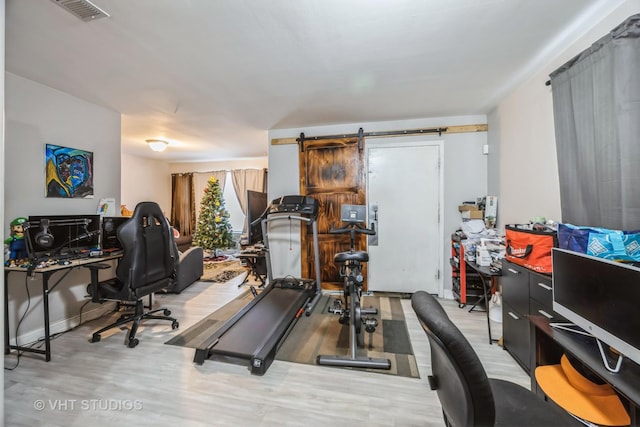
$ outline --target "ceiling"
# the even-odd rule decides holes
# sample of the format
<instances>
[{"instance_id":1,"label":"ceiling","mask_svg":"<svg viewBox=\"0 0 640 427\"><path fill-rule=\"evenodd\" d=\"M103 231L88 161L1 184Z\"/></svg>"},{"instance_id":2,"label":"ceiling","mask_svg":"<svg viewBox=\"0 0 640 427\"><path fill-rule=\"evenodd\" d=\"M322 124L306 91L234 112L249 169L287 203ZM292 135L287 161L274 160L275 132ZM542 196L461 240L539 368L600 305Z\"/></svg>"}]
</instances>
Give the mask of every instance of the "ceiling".
<instances>
[{"instance_id":1,"label":"ceiling","mask_svg":"<svg viewBox=\"0 0 640 427\"><path fill-rule=\"evenodd\" d=\"M488 113L509 90L558 47L567 44L578 21L614 5L608 0L90 0L111 16L84 22L51 0L6 0L6 70L122 114L122 151L133 155L177 161L206 161L265 156L268 148L267 131L271 129ZM172 144L162 153L151 152L144 140L163 137Z\"/></svg>"}]
</instances>

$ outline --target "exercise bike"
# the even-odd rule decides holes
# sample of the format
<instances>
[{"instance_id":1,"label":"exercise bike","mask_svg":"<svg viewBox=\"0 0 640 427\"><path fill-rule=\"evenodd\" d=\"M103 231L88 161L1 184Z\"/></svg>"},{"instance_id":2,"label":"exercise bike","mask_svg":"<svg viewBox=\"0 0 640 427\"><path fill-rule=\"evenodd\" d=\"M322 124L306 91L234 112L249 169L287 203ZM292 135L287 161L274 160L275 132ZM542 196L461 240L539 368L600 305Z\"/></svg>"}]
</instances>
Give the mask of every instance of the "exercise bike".
<instances>
[{"instance_id":1,"label":"exercise bike","mask_svg":"<svg viewBox=\"0 0 640 427\"><path fill-rule=\"evenodd\" d=\"M350 356L326 355L319 355L316 360L317 364L321 365L355 367L381 369L390 369L391 363L389 359L362 357L357 357L357 349L364 346L362 332L362 326L367 333L374 333L379 321L374 316L378 314L377 309L372 307L368 308L361 307L362 288L364 279L362 273L363 266L369 259L368 253L364 251L356 251L355 246L356 234L374 235L376 230L367 228L362 225L365 221L365 206L357 205L342 205L341 220L347 224L341 228L331 228L329 232L333 234L350 234L350 251L339 252L334 255L334 261L339 270L340 276L343 282L343 299L334 299L333 303L329 308L329 312L340 315L339 320L341 324L349 324Z\"/></svg>"}]
</instances>

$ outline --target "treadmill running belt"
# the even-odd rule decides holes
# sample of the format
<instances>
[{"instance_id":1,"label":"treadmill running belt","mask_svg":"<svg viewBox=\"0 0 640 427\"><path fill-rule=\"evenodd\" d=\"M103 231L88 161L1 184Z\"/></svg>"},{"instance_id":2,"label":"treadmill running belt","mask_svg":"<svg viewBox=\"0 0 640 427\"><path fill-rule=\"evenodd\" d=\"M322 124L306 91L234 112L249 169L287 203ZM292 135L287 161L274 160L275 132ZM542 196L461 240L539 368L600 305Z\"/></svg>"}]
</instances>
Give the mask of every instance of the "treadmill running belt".
<instances>
[{"instance_id":1,"label":"treadmill running belt","mask_svg":"<svg viewBox=\"0 0 640 427\"><path fill-rule=\"evenodd\" d=\"M230 330L220 337L218 343L212 348L212 352L237 357L249 357L265 344L272 335L277 332L278 327L286 318L293 309L298 310L307 298L306 293L295 289L274 288L260 303L256 305L234 324Z\"/></svg>"}]
</instances>

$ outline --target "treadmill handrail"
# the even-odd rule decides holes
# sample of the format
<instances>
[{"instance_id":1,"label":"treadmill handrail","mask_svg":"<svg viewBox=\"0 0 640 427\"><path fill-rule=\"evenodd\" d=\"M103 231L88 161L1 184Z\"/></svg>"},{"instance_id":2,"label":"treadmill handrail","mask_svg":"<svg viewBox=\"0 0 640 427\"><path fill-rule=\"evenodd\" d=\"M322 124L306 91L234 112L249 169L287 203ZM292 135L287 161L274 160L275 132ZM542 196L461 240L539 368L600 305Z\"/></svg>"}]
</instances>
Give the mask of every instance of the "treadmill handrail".
<instances>
[{"instance_id":1,"label":"treadmill handrail","mask_svg":"<svg viewBox=\"0 0 640 427\"><path fill-rule=\"evenodd\" d=\"M266 218L262 219L262 221L267 222L281 220L286 219L290 220L295 219L293 220L298 220L310 223L314 221L314 220L309 218L295 215L288 215L284 216L285 212L282 212L280 215L276 214L271 214L275 216L270 216Z\"/></svg>"}]
</instances>

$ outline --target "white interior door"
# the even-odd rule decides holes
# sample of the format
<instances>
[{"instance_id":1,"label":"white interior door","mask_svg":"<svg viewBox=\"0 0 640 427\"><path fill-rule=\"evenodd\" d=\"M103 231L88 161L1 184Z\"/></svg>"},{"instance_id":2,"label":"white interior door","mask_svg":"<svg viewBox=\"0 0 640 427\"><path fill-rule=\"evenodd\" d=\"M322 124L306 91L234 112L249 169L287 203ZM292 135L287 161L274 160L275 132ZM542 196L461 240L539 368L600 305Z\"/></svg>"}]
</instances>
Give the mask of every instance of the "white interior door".
<instances>
[{"instance_id":1,"label":"white interior door","mask_svg":"<svg viewBox=\"0 0 640 427\"><path fill-rule=\"evenodd\" d=\"M442 242L440 222L441 190L441 175L440 168L441 144L431 142L398 144L367 142L367 192L369 223L376 222L377 235L369 239L368 289L372 291L401 292L412 292L423 290L435 294L440 294L441 279L439 274Z\"/></svg>"}]
</instances>

